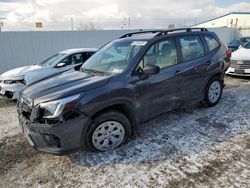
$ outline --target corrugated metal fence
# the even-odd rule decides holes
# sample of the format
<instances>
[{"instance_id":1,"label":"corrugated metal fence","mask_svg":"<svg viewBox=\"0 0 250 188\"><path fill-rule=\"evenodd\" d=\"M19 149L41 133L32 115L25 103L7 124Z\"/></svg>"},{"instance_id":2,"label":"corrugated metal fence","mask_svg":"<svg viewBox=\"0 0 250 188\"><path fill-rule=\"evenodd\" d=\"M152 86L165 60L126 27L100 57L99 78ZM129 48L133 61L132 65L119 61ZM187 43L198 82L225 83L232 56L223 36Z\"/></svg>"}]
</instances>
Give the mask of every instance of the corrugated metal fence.
<instances>
[{"instance_id":1,"label":"corrugated metal fence","mask_svg":"<svg viewBox=\"0 0 250 188\"><path fill-rule=\"evenodd\" d=\"M238 31L240 34L240 36L250 36L250 27L242 27L238 29Z\"/></svg>"},{"instance_id":2,"label":"corrugated metal fence","mask_svg":"<svg viewBox=\"0 0 250 188\"><path fill-rule=\"evenodd\" d=\"M102 46L106 43L126 33L131 32L124 30L118 30L110 31L105 30L101 31L54 31L32 32L0 32L0 74L10 69L17 67L34 64L38 63L57 52L67 49L72 48L96 47L98 48Z\"/></svg>"},{"instance_id":3,"label":"corrugated metal fence","mask_svg":"<svg viewBox=\"0 0 250 188\"><path fill-rule=\"evenodd\" d=\"M32 32L0 32L0 74L10 69L21 66L35 64L40 62L56 52L71 48L91 47L95 47L99 48L109 41L129 32L134 32L130 30L101 30L99 31L54 31ZM227 43L230 42L234 36L234 30L227 28L218 28L214 29L209 29L216 32L223 42Z\"/></svg>"}]
</instances>

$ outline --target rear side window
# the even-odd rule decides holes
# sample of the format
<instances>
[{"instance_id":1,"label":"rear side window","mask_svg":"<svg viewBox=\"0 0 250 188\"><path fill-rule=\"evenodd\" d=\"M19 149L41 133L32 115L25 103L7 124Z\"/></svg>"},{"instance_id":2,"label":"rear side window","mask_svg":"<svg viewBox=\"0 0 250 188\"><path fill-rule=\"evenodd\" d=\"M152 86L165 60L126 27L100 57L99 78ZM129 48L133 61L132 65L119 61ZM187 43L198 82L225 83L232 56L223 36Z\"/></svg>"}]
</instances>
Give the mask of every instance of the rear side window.
<instances>
[{"instance_id":1,"label":"rear side window","mask_svg":"<svg viewBox=\"0 0 250 188\"><path fill-rule=\"evenodd\" d=\"M204 56L204 50L202 42L199 36L186 36L184 37L180 37L180 42L181 48L183 59L183 61L189 61L197 59L203 56Z\"/></svg>"},{"instance_id":2,"label":"rear side window","mask_svg":"<svg viewBox=\"0 0 250 188\"><path fill-rule=\"evenodd\" d=\"M214 37L210 36L205 36L205 39L207 43L209 50L210 51L212 51L217 48L220 44L219 43Z\"/></svg>"}]
</instances>

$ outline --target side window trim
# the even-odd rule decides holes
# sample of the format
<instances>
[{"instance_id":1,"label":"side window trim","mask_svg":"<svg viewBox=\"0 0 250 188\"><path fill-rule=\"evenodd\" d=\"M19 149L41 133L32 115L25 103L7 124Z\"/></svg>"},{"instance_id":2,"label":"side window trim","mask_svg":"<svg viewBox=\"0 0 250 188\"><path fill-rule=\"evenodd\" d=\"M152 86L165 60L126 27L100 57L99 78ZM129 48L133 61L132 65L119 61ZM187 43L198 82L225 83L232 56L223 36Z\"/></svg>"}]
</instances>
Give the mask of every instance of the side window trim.
<instances>
[{"instance_id":1,"label":"side window trim","mask_svg":"<svg viewBox=\"0 0 250 188\"><path fill-rule=\"evenodd\" d=\"M205 48L205 55L209 54L210 53L208 44L207 43L205 37L205 35L201 35L201 38L203 42L203 44Z\"/></svg>"},{"instance_id":2,"label":"side window trim","mask_svg":"<svg viewBox=\"0 0 250 188\"><path fill-rule=\"evenodd\" d=\"M203 40L202 36L200 35L199 34L200 41L201 41L204 53L205 54L201 57L204 57L206 54L206 48L205 44L206 44Z\"/></svg>"}]
</instances>

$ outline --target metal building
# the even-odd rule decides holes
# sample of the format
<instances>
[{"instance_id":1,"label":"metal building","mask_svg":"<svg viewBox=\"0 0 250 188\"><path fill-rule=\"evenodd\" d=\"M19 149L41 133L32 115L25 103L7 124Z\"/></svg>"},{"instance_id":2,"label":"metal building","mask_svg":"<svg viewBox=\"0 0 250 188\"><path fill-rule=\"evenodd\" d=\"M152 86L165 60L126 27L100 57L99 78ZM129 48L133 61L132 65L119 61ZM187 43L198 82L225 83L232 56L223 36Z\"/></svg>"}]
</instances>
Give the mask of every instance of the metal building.
<instances>
[{"instance_id":1,"label":"metal building","mask_svg":"<svg viewBox=\"0 0 250 188\"><path fill-rule=\"evenodd\" d=\"M197 24L194 26L192 27L204 27L208 28L223 27L241 28L244 27L250 27L250 12L233 12L214 18Z\"/></svg>"}]
</instances>

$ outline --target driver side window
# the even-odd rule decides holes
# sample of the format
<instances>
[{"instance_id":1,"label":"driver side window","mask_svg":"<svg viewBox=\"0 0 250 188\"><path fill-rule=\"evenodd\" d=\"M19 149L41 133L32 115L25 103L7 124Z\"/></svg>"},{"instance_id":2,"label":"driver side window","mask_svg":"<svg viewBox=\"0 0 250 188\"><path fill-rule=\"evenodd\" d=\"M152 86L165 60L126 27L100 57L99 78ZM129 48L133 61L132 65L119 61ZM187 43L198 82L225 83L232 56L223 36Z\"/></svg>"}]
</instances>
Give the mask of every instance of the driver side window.
<instances>
[{"instance_id":1,"label":"driver side window","mask_svg":"<svg viewBox=\"0 0 250 188\"><path fill-rule=\"evenodd\" d=\"M157 65L162 69L177 64L177 56L176 47L174 39L169 39L155 43L153 46L151 46L140 62L138 66L137 70L140 70L144 68L148 65Z\"/></svg>"},{"instance_id":2,"label":"driver side window","mask_svg":"<svg viewBox=\"0 0 250 188\"><path fill-rule=\"evenodd\" d=\"M58 65L63 63L64 65L65 66L70 65L71 61L70 63L70 57L69 59L70 56L67 57L63 59L63 60L58 63Z\"/></svg>"}]
</instances>

